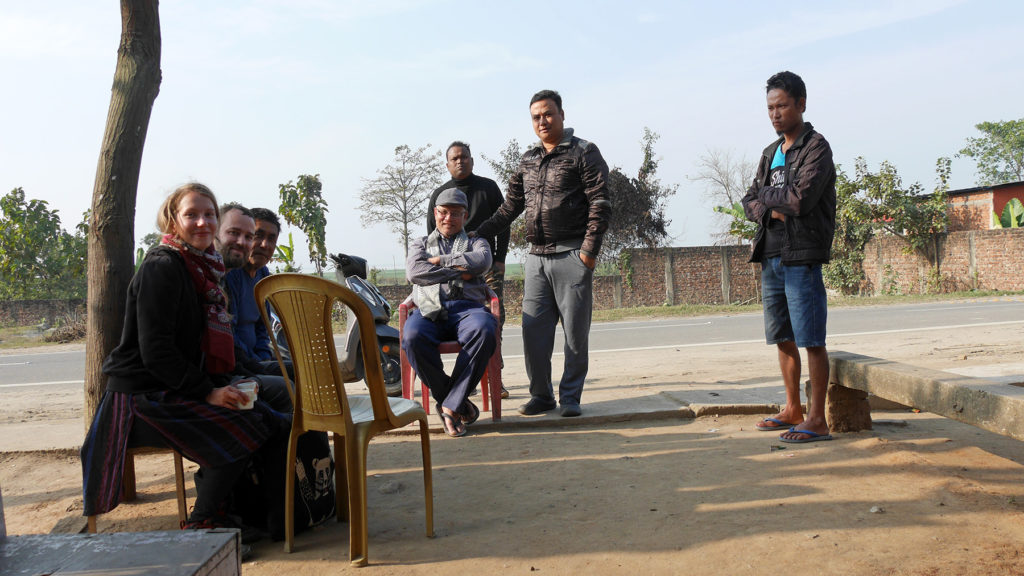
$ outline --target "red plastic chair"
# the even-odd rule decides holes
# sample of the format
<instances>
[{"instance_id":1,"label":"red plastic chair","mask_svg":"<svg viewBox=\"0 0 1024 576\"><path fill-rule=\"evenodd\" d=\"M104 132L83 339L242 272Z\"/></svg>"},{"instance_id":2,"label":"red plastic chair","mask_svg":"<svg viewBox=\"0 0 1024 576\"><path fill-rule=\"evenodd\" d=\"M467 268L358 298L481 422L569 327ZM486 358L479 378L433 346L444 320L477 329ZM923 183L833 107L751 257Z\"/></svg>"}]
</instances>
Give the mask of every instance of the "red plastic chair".
<instances>
[{"instance_id":1,"label":"red plastic chair","mask_svg":"<svg viewBox=\"0 0 1024 576\"><path fill-rule=\"evenodd\" d=\"M502 383L501 368L502 364L501 345L500 301L495 293L489 289L490 309L498 323L497 344L480 383L484 411L490 410L493 423L501 420L501 397ZM414 399L414 389L417 376L408 360L404 347L401 347L400 357L402 376L403 398ZM399 305L399 326L401 339L404 332L404 326L410 312L416 306L411 295ZM446 341L439 344L440 354L458 354L461 350L461 345L456 341ZM421 379L421 402L426 412L430 413L432 402L427 385Z\"/></svg>"}]
</instances>

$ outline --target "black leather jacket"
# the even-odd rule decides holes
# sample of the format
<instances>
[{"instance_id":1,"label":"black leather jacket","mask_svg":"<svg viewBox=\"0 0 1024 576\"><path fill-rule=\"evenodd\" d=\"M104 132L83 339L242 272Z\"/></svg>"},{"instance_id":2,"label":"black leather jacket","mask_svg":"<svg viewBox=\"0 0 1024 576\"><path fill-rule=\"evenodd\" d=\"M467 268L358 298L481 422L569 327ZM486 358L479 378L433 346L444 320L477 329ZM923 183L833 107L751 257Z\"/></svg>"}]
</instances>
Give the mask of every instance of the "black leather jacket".
<instances>
[{"instance_id":1,"label":"black leather jacket","mask_svg":"<svg viewBox=\"0 0 1024 576\"><path fill-rule=\"evenodd\" d=\"M607 191L608 167L596 145L574 136L572 128L567 128L560 143L548 153L539 142L524 153L517 170L510 178L505 201L495 214L475 230L478 235L487 238L508 227L521 213L526 212L526 232L531 254L552 254L576 249L596 259L610 219L611 207Z\"/></svg>"},{"instance_id":2,"label":"black leather jacket","mask_svg":"<svg viewBox=\"0 0 1024 576\"><path fill-rule=\"evenodd\" d=\"M787 265L822 263L829 262L835 227L836 201L836 172L831 149L824 137L815 131L810 123L805 123L804 131L787 152L785 158L788 175L784 187L773 187L768 185L771 171L770 167L775 151L784 142L782 137L764 149L754 182L742 200L746 218L759 224L752 248L750 262L761 262L767 226L772 209L786 216L781 261Z\"/></svg>"}]
</instances>

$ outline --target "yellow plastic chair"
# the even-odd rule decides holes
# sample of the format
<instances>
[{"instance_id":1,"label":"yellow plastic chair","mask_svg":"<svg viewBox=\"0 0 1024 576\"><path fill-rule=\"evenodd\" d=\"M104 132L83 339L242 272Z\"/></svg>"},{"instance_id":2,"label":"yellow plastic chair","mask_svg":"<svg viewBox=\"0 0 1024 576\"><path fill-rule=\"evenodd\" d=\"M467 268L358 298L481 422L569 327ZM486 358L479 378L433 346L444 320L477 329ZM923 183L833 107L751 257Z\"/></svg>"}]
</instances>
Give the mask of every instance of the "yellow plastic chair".
<instances>
[{"instance_id":1,"label":"yellow plastic chair","mask_svg":"<svg viewBox=\"0 0 1024 576\"><path fill-rule=\"evenodd\" d=\"M423 465L425 496L426 535L433 538L433 509L431 464L427 415L420 404L404 398L391 398L386 395L377 346L361 346L369 395L347 395L339 368L332 326L332 313L335 302L339 301L354 311L359 327L361 341L365 343L376 341L375 325L369 308L355 293L337 283L313 276L283 273L269 276L256 285L255 294L264 322L272 335L266 304L271 304L280 319L290 352L295 375L293 390L294 412L288 450L285 517L285 551L290 553L293 547L295 463L297 440L302 433L313 430L333 432L338 468L336 478L338 501L338 522L348 516L350 527L350 560L353 566L366 566L368 543L366 485L366 452L370 438L386 431L403 427L415 421L419 422ZM275 339L271 338L283 374L288 375ZM344 494L348 495L347 508L343 499Z\"/></svg>"}]
</instances>

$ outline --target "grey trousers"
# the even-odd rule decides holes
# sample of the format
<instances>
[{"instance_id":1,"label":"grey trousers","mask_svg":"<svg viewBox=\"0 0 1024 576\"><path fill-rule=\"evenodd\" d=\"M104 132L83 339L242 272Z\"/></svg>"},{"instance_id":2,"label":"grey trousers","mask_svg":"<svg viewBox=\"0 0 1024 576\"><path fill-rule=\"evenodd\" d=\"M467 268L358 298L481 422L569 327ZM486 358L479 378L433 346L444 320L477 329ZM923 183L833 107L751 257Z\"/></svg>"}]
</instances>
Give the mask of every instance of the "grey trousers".
<instances>
[{"instance_id":1,"label":"grey trousers","mask_svg":"<svg viewBox=\"0 0 1024 576\"><path fill-rule=\"evenodd\" d=\"M554 401L551 363L557 323L561 320L565 337L563 373L559 387L559 400L561 404L579 404L588 367L588 352L593 296L593 271L586 267L579 257L579 249L550 255L528 254L524 269L524 285L522 330L527 375L530 382L530 396L546 401Z\"/></svg>"}]
</instances>

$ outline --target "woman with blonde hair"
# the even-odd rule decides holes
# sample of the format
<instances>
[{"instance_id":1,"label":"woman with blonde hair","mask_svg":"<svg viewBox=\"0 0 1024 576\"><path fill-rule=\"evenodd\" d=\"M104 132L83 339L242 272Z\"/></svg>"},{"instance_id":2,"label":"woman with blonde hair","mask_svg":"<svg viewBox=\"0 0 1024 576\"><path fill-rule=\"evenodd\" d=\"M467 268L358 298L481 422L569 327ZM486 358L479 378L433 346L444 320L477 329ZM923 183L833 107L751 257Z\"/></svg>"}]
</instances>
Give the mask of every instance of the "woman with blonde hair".
<instances>
[{"instance_id":1,"label":"woman with blonde hair","mask_svg":"<svg viewBox=\"0 0 1024 576\"><path fill-rule=\"evenodd\" d=\"M189 183L172 192L161 206L156 222L164 234L159 245L149 250L129 286L121 341L104 362L103 371L108 377L106 391L83 445L84 516L108 512L119 503L125 452L130 446L168 446L201 465L195 505L183 528L239 527L225 514L225 505L234 485L255 451L273 452L264 457L283 459L291 415L281 414L260 401L244 411L250 397L231 384L235 365L232 332L224 292L219 284L225 267L213 244L218 224L218 204L212 190L199 183ZM283 477L268 473L268 495L283 498Z\"/></svg>"}]
</instances>

